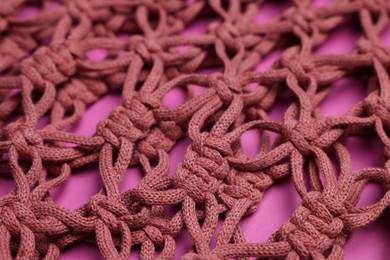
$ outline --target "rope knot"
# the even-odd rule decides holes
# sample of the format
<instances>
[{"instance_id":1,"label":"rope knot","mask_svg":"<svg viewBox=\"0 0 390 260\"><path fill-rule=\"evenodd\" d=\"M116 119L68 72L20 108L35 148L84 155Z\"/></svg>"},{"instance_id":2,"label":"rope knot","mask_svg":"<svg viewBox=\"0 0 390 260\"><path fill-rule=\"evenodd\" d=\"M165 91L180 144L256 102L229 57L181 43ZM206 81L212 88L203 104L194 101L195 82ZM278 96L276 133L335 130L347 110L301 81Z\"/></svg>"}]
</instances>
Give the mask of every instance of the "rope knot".
<instances>
[{"instance_id":1,"label":"rope knot","mask_svg":"<svg viewBox=\"0 0 390 260\"><path fill-rule=\"evenodd\" d=\"M308 127L310 126L304 126L298 123L297 124L293 123L286 122L286 124L284 124L282 132L285 138L293 144L298 150L301 154L306 156L310 156L312 152L311 149L312 142L318 135L316 130L314 126Z\"/></svg>"},{"instance_id":2,"label":"rope knot","mask_svg":"<svg viewBox=\"0 0 390 260\"><path fill-rule=\"evenodd\" d=\"M39 134L31 129L27 127L24 127L23 124L17 123L10 123L5 129L4 133L7 140L11 141L14 146L15 146L16 150L21 152L26 155L31 153L30 152L30 146L34 146L38 145L43 144L43 140Z\"/></svg>"},{"instance_id":3,"label":"rope knot","mask_svg":"<svg viewBox=\"0 0 390 260\"><path fill-rule=\"evenodd\" d=\"M284 18L289 20L292 21L293 25L293 29L298 28L304 31L305 33L310 34L312 33L314 29L313 28L316 24L312 22L316 19L316 15L313 10L314 9L310 9L310 7L304 8L306 7L301 7L299 8L291 9L287 11L284 15Z\"/></svg>"},{"instance_id":4,"label":"rope knot","mask_svg":"<svg viewBox=\"0 0 390 260\"><path fill-rule=\"evenodd\" d=\"M151 61L152 57L152 54L157 54L163 52L162 48L158 43L156 39L150 39L140 36L134 36L130 41L129 46L130 44L130 50L134 50L143 58L147 61Z\"/></svg>"},{"instance_id":5,"label":"rope knot","mask_svg":"<svg viewBox=\"0 0 390 260\"><path fill-rule=\"evenodd\" d=\"M165 238L161 230L156 227L151 225L148 225L143 228L143 229L146 235L154 245L156 245L159 247L163 247L165 243Z\"/></svg>"},{"instance_id":6,"label":"rope knot","mask_svg":"<svg viewBox=\"0 0 390 260\"><path fill-rule=\"evenodd\" d=\"M97 130L97 134L103 137L115 147L119 147L121 143L120 138L125 138L136 144L135 152L131 162L132 165L137 162L141 153L151 160L158 160L158 150L169 151L183 134L182 128L172 121L157 121L154 115L154 109L159 107L155 101L147 95L141 97L136 95L128 105L120 106L114 109L110 114L109 118L99 123Z\"/></svg>"},{"instance_id":7,"label":"rope knot","mask_svg":"<svg viewBox=\"0 0 390 260\"><path fill-rule=\"evenodd\" d=\"M22 74L28 78L37 86L43 86L46 80L55 85L57 85L64 82L71 76L76 72L76 63L72 56L70 51L66 44L61 44L57 45L52 45L48 47L42 47L38 49L31 57L21 62L21 70Z\"/></svg>"},{"instance_id":8,"label":"rope knot","mask_svg":"<svg viewBox=\"0 0 390 260\"><path fill-rule=\"evenodd\" d=\"M101 193L91 198L86 209L91 216L96 216L95 225L95 231L97 243L99 247L103 252L106 259L108 254L109 255L119 259L123 259L127 258L130 252L131 243L130 230L124 219L129 218L129 213L127 209L123 204L123 201L119 198L115 199L107 197ZM116 234L121 239L120 252L117 251L114 244L112 234Z\"/></svg>"},{"instance_id":9,"label":"rope knot","mask_svg":"<svg viewBox=\"0 0 390 260\"><path fill-rule=\"evenodd\" d=\"M21 225L17 212L15 212L15 208L18 209L22 208L26 210L25 212L29 212L28 211L23 204L17 201L11 201L2 205L1 214L1 223L5 225L7 229L8 230L14 235L20 235L21 229Z\"/></svg>"},{"instance_id":10,"label":"rope knot","mask_svg":"<svg viewBox=\"0 0 390 260\"><path fill-rule=\"evenodd\" d=\"M334 217L339 216L347 212L347 211L341 200L337 200L337 199L330 196L326 196L321 193L317 191L310 192L303 198L302 205L306 207L307 209L311 210L313 214L325 221L329 223L333 221Z\"/></svg>"},{"instance_id":11,"label":"rope knot","mask_svg":"<svg viewBox=\"0 0 390 260\"><path fill-rule=\"evenodd\" d=\"M138 115L131 110L126 109L122 105L112 110L108 119L104 120L100 122L97 128L97 135L101 136L115 147L119 147L121 142L120 141L121 137L128 139L132 142L135 142L146 136L148 133L149 128L153 125L154 121L150 112L144 114L144 120L139 121L134 119L141 117L138 113Z\"/></svg>"},{"instance_id":12,"label":"rope knot","mask_svg":"<svg viewBox=\"0 0 390 260\"><path fill-rule=\"evenodd\" d=\"M368 40L369 39L362 38L358 40L357 45L359 52L365 54L363 53L371 54L376 58L383 64L386 66L390 66L390 60L389 55L390 57L390 51L384 46L380 43L373 42Z\"/></svg>"},{"instance_id":13,"label":"rope knot","mask_svg":"<svg viewBox=\"0 0 390 260\"><path fill-rule=\"evenodd\" d=\"M152 111L149 111L142 103L135 99L132 103L132 107L128 109L122 106L115 108L110 114L109 118L99 123L97 130L97 134L102 136L110 143L116 147L120 147L120 138L123 137L128 139L133 142L135 142L148 135L150 129L155 123Z\"/></svg>"},{"instance_id":14,"label":"rope knot","mask_svg":"<svg viewBox=\"0 0 390 260\"><path fill-rule=\"evenodd\" d=\"M143 92L136 95L128 106L129 110L133 111L134 118L132 119L136 124L135 126L142 131L147 134L138 142L136 151L135 152L134 160L138 160L139 154L142 154L151 160L158 160L158 150L170 151L178 139L183 136L183 130L178 124L171 120L160 119L155 113L155 111L161 109L161 100L154 96L148 92Z\"/></svg>"},{"instance_id":15,"label":"rope knot","mask_svg":"<svg viewBox=\"0 0 390 260\"><path fill-rule=\"evenodd\" d=\"M67 111L71 111L74 107L75 100L79 100L83 102L83 103L87 105L92 103L98 99L101 95L105 93L108 89L107 85L102 82L93 79L81 78L73 78L64 87L60 89L57 99L64 107Z\"/></svg>"},{"instance_id":16,"label":"rope knot","mask_svg":"<svg viewBox=\"0 0 390 260\"><path fill-rule=\"evenodd\" d=\"M299 82L301 82L306 85L310 82L310 77L308 74L314 67L314 65L311 59L306 57L304 58L300 57L296 52L296 48L292 48L283 53L283 54L281 58L281 65L286 68L290 70L292 72Z\"/></svg>"},{"instance_id":17,"label":"rope knot","mask_svg":"<svg viewBox=\"0 0 390 260\"><path fill-rule=\"evenodd\" d=\"M229 144L224 140L218 137L213 136L208 133L203 133L195 139L188 149L186 156L181 164L179 164L177 173L174 177L174 181L176 185L186 191L196 202L203 201L208 193L216 193L220 185L229 173L230 169L227 159L225 157L233 154Z\"/></svg>"},{"instance_id":18,"label":"rope knot","mask_svg":"<svg viewBox=\"0 0 390 260\"><path fill-rule=\"evenodd\" d=\"M235 95L239 95L243 93L243 89L242 86L239 81L235 78L231 77L227 77L221 74L222 73L217 73L212 76L213 78L212 80L218 95L224 103L225 104L230 104L232 101Z\"/></svg>"},{"instance_id":19,"label":"rope knot","mask_svg":"<svg viewBox=\"0 0 390 260\"><path fill-rule=\"evenodd\" d=\"M263 174L257 175L249 173L242 172L236 173L234 170L230 171L225 180L226 184L222 184L218 192L218 195L226 206L229 208L233 208L237 201L240 200L245 199L249 201L249 205L247 210L245 214L249 215L255 212L258 205L261 199L263 194L262 192L266 189L265 186L269 187L273 183L270 177ZM259 184L265 187L262 189L256 187L255 183Z\"/></svg>"},{"instance_id":20,"label":"rope knot","mask_svg":"<svg viewBox=\"0 0 390 260\"><path fill-rule=\"evenodd\" d=\"M346 234L343 232L344 224L339 216L347 211L341 201L333 198L329 198L319 192L312 191L306 194L303 199L302 203L294 213L290 220L282 226L282 228L273 235L272 239L276 241L286 241L290 243L293 249L287 257L293 257L306 259L330 257L326 259L333 259L332 257L339 254L342 245L346 238Z\"/></svg>"},{"instance_id":21,"label":"rope knot","mask_svg":"<svg viewBox=\"0 0 390 260\"><path fill-rule=\"evenodd\" d=\"M217 37L222 40L222 41L229 49L233 50L237 50L239 47L236 41L240 36L239 29L230 22L226 22L222 23L218 22L213 22L215 23L211 23L208 29L210 33L214 34Z\"/></svg>"},{"instance_id":22,"label":"rope knot","mask_svg":"<svg viewBox=\"0 0 390 260\"><path fill-rule=\"evenodd\" d=\"M22 203L13 201L15 202L10 203L2 208L1 213L0 230L4 240L10 242L9 238L11 235L19 240L20 240L18 251L16 258L25 259L33 259L38 257L36 249L48 242L41 238L40 245L36 244L36 236L34 232L38 233L37 229L39 229L39 224L33 223L30 228L27 223L35 219L35 218L32 212L26 207ZM8 239L7 237L6 233L8 233Z\"/></svg>"},{"instance_id":23,"label":"rope knot","mask_svg":"<svg viewBox=\"0 0 390 260\"><path fill-rule=\"evenodd\" d=\"M119 223L124 219L128 218L129 213L126 207L119 201L108 198L103 195L96 195L90 199L90 203L88 206L89 211L92 215L96 216L103 221L103 222L111 231L116 232L120 232L120 227Z\"/></svg>"},{"instance_id":24,"label":"rope knot","mask_svg":"<svg viewBox=\"0 0 390 260\"><path fill-rule=\"evenodd\" d=\"M390 107L389 103L386 99L382 98L376 94L372 94L364 100L364 106L366 109L369 115L375 115L379 117L383 122L386 127L390 127Z\"/></svg>"}]
</instances>

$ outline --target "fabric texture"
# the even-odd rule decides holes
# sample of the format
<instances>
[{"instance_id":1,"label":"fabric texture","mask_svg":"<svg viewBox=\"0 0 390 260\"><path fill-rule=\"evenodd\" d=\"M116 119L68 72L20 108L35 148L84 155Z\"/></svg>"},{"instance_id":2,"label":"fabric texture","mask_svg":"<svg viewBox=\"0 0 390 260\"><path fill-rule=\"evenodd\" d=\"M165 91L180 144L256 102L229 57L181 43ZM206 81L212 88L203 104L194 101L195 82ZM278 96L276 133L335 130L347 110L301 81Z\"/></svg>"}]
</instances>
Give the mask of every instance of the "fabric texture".
<instances>
[{"instance_id":1,"label":"fabric texture","mask_svg":"<svg viewBox=\"0 0 390 260\"><path fill-rule=\"evenodd\" d=\"M57 2L17 0L1 0L0 5L0 174L15 181L13 190L0 198L0 259L57 259L67 246L83 240L96 245L105 259L127 259L133 247L140 248L141 259L171 259L175 257L176 237L186 229L193 242L193 249L181 258L186 259L248 259L253 256L262 259L343 259L343 245L351 232L376 220L390 206L390 140L388 136L390 121L389 49L381 41L380 34L389 23L390 2L383 0L340 0L326 6L316 7L308 0L297 0L280 16L269 22L257 23L253 20L263 2L254 0L197 0L193 1L171 0L62 0ZM239 221L256 211L263 195L275 182L291 177L302 202L287 222L264 243L247 243ZM66 181L74 171L98 165L103 188L80 208L73 210L62 207L53 201L49 191ZM343 116L324 116L318 106L330 90L333 82L348 75L357 75L368 74L366 98L355 105ZM384 167L372 167L353 172L349 153L344 143L347 136L378 136L384 147ZM70 128L79 121L88 107L109 92L122 90L122 103L111 111L109 117L99 123L93 136L85 136L73 133ZM363 32L354 50L347 54L314 54L316 47L323 43L334 28L353 19ZM244 154L240 139L243 133L257 128L261 136L261 146L254 158ZM357 206L362 191L368 182L375 182L382 186L384 194L376 203L362 207ZM173 175L168 174L170 163L168 153L183 137L189 137L191 143ZM144 175L137 187L120 193L119 185L129 166L141 166ZM270 119L268 113L279 97L287 95L291 101L281 121ZM174 109L162 103L164 96L174 88L186 90L185 102ZM256 66L268 53L278 49L283 49L281 57L269 70L257 71ZM210 19L206 32L199 35L181 33L197 19ZM26 5L38 5L42 10L36 17L20 18L17 13ZM108 55L100 63L88 59L88 52L97 48L108 49ZM205 69L224 67L222 72L204 73ZM209 244L213 236L217 236L215 246Z\"/></svg>"}]
</instances>

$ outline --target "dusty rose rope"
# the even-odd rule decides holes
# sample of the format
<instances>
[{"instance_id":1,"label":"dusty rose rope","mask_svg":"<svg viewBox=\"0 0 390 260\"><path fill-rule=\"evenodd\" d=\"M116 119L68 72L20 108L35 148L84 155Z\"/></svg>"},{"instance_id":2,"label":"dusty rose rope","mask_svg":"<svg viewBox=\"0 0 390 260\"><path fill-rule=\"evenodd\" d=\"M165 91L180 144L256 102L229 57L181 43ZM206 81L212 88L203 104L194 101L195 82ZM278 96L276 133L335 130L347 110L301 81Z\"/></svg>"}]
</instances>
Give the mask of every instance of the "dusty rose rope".
<instances>
[{"instance_id":1,"label":"dusty rose rope","mask_svg":"<svg viewBox=\"0 0 390 260\"><path fill-rule=\"evenodd\" d=\"M182 259L274 258L299 259L343 259L343 244L352 230L366 225L377 219L390 204L389 131L390 123L389 50L381 41L379 36L389 22L390 4L384 0L342 0L323 7L313 7L308 0L292 1L292 6L276 19L270 22L259 24L252 22L263 1L216 0L170 1L145 0L141 1L63 0L54 5L44 1L3 0L0 4L0 159L0 174L15 181L15 189L0 198L0 259L57 259L66 246L83 240L96 244L105 259L127 259L133 246L139 245L141 259L153 259L157 250L159 259L171 259L175 256L176 237L184 228L190 233L194 246ZM287 222L264 243L255 244L247 243L239 221L255 211L267 189L282 178L291 178L303 201ZM69 210L54 203L48 191L67 180L74 169L89 165L98 165L103 184L102 190L78 210ZM318 107L335 80L362 71L369 75L366 97L343 116L325 117ZM344 137L354 135L363 135L368 132L378 136L384 145L384 168L367 168L352 173L350 155L344 145ZM88 107L118 85L122 91L122 104L114 109L108 118L100 122L94 135L90 137L71 133L67 129L78 122ZM353 52L336 55L315 55L314 51L335 27L355 17L364 32ZM260 129L262 144L256 156L251 159L243 153L239 138L250 129ZM381 184L386 193L379 201L369 206L358 208L357 203L364 187L368 181ZM168 153L179 140L186 136L190 138L191 144L173 176L168 175L169 163ZM142 167L144 177L136 188L120 194L119 185L130 164ZM293 93L293 99L281 122L269 119L267 112L275 103L276 98L287 91ZM178 86L188 91L185 102L176 109L167 108L162 101L167 92ZM216 17L203 35L181 34L193 20ZM270 51L284 48L281 58L266 72L256 72L255 67ZM18 11L26 4L36 4L43 10L36 18L18 18ZM100 63L89 61L86 52L96 48L107 48L110 54ZM216 246L211 248L210 242L221 218L224 222L217 235ZM200 73L204 69L223 66L223 71L209 74ZM38 119L49 116L49 123L38 129ZM198 95L194 95L194 85L202 86L206 90ZM173 206L178 209L171 217L163 212ZM339 169L337 174L332 167L331 158L336 158ZM271 143L270 132L279 135L275 143ZM131 34L128 40L119 39L120 34ZM255 90L251 90L251 82L258 85Z\"/></svg>"}]
</instances>

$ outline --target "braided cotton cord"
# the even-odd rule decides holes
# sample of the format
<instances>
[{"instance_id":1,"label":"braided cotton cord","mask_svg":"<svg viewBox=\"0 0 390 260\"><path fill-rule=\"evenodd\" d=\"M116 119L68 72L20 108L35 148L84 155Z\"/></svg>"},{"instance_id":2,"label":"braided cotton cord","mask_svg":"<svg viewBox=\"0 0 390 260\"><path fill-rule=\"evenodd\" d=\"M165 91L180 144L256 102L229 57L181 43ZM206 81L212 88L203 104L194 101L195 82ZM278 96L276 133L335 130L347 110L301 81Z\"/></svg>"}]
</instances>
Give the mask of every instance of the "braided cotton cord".
<instances>
[{"instance_id":1,"label":"braided cotton cord","mask_svg":"<svg viewBox=\"0 0 390 260\"><path fill-rule=\"evenodd\" d=\"M194 1L172 0L61 0L55 3L42 1L2 0L0 4L0 125L0 173L15 180L15 189L0 198L0 259L57 259L63 248L78 241L95 243L105 259L127 259L133 245L139 246L141 259L154 259L158 250L158 259L172 259L175 254L175 239L182 230L187 229L193 242L193 248L183 259L273 258L300 259L343 259L343 247L350 232L376 220L390 204L389 132L390 120L389 49L381 43L380 34L389 23L390 3L385 0L341 0L322 7L314 7L309 0L297 0L279 17L269 22L257 24L253 21L263 1L251 0L198 0ZM287 222L264 243L247 243L239 224L242 218L255 212L265 191L282 178L291 178L303 201ZM52 201L49 191L67 180L74 169L90 165L99 165L103 188L79 209L72 210L61 207ZM317 106L327 95L333 81L362 71L369 74L367 97L342 116L325 117ZM384 168L365 168L353 173L349 154L343 143L344 136L376 134L384 145ZM122 91L122 104L112 110L108 118L98 124L95 134L90 137L69 132L69 127L79 122L88 106L119 85ZM349 19L356 19L364 32L354 50L347 54L317 55L314 50L326 40L329 32ZM376 182L383 186L385 194L377 203L364 207L357 207L359 197L367 182ZM259 129L261 133L261 146L255 157L250 158L243 152L240 137L249 129ZM173 175L169 175L169 152L177 142L186 136L190 138L191 143ZM144 175L137 187L121 193L118 188L129 165L142 167ZM288 91L292 93L292 101L281 121L271 120L267 114L279 95ZM168 108L161 100L174 87L184 88L187 93L185 102L176 108ZM214 17L205 33L199 35L181 34L194 20ZM270 69L260 72L255 69L264 56L276 49L284 49L281 57ZM17 13L23 6L36 3L42 10L35 18L20 18ZM87 52L97 48L107 49L109 54L102 62L88 60ZM202 73L203 69L223 67L223 72ZM49 117L49 123L38 128L39 119ZM330 158L335 158L340 172L335 172ZM194 85L205 89L201 94L195 94ZM209 242L218 229L215 247ZM177 207L173 215L166 214L167 208ZM223 220L222 228L217 229L218 220ZM272 143L271 132L279 137ZM119 35L130 34L128 40Z\"/></svg>"}]
</instances>

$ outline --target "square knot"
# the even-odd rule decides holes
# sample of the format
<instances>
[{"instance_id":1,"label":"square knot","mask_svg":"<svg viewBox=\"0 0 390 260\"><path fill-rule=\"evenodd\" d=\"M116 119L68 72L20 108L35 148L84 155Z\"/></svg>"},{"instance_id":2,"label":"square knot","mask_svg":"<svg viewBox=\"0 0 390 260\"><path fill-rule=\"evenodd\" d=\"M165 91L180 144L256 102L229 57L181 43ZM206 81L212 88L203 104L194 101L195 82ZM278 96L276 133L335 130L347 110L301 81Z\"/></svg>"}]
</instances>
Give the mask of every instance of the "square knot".
<instances>
[{"instance_id":1,"label":"square knot","mask_svg":"<svg viewBox=\"0 0 390 260\"><path fill-rule=\"evenodd\" d=\"M207 157L211 159L218 160L223 158L227 156L233 156L233 151L231 147L231 143L225 139L207 132L203 132L196 136L193 140L193 142L190 147L201 157Z\"/></svg>"},{"instance_id":2,"label":"square knot","mask_svg":"<svg viewBox=\"0 0 390 260\"><path fill-rule=\"evenodd\" d=\"M155 245L161 248L164 247L166 237L164 235L161 231L160 229L155 226L151 225L145 225L147 226L143 227L143 230L148 239Z\"/></svg>"},{"instance_id":3,"label":"square knot","mask_svg":"<svg viewBox=\"0 0 390 260\"><path fill-rule=\"evenodd\" d=\"M180 188L186 191L188 195L198 202L204 200L208 193L216 193L220 185L231 170L227 160L225 157L232 154L231 148L228 145L223 139L209 135L208 133L202 133L189 147L183 162L179 164L177 172L174 178L174 182L177 188Z\"/></svg>"},{"instance_id":4,"label":"square knot","mask_svg":"<svg viewBox=\"0 0 390 260\"><path fill-rule=\"evenodd\" d=\"M26 220L34 218L34 214L33 213L25 204L20 202L17 198L12 199L14 200L7 201L4 205L3 203L0 213L1 217L1 223L5 225L8 231L9 230L13 236L19 236L21 233L21 229L23 225L24 227L23 220L23 219L27 219Z\"/></svg>"},{"instance_id":5,"label":"square knot","mask_svg":"<svg viewBox=\"0 0 390 260\"><path fill-rule=\"evenodd\" d=\"M96 239L97 243L100 249L104 248L110 251L116 255L116 258L123 259L130 253L131 241L130 229L126 222L122 219L128 218L129 214L127 208L123 205L124 203L120 197L113 198L107 197L101 193L91 198L86 208L87 214L90 214L94 217L96 217L94 231L95 229ZM115 247L112 234L117 234L120 238L121 242L119 253ZM107 256L103 250L103 254L107 259ZM114 255L110 253L109 255ZM123 256L119 255L123 254Z\"/></svg>"},{"instance_id":6,"label":"square knot","mask_svg":"<svg viewBox=\"0 0 390 260\"><path fill-rule=\"evenodd\" d=\"M130 102L127 102L121 107L126 114L129 120L133 122L134 126L144 132L150 129L152 126L156 125L157 121L154 115L154 109L159 108L160 104L153 96L147 93L142 93L143 98L140 94L136 95ZM113 114L114 119L116 114Z\"/></svg>"},{"instance_id":7,"label":"square knot","mask_svg":"<svg viewBox=\"0 0 390 260\"><path fill-rule=\"evenodd\" d=\"M43 144L43 140L39 134L35 131L34 131L23 124L19 123L10 123L5 129L4 134L6 139L10 141L15 147L17 151L21 152L26 155L26 154L30 154L30 146L34 146L38 145Z\"/></svg>"},{"instance_id":8,"label":"square knot","mask_svg":"<svg viewBox=\"0 0 390 260\"><path fill-rule=\"evenodd\" d=\"M288 257L296 256L305 259L317 258L319 256L323 257L327 255L336 254L338 249L345 240L346 236L344 232L344 224L339 215L346 212L341 202L327 197L319 192L309 192L303 199L302 203L294 213L290 220L284 224L280 230L272 237L276 241L285 241L289 242L293 249Z\"/></svg>"},{"instance_id":9,"label":"square knot","mask_svg":"<svg viewBox=\"0 0 390 260\"><path fill-rule=\"evenodd\" d=\"M113 232L120 232L120 222L124 220L129 218L129 213L126 207L121 200L111 199L103 195L98 194L91 198L87 207L89 214L95 216L99 219Z\"/></svg>"},{"instance_id":10,"label":"square knot","mask_svg":"<svg viewBox=\"0 0 390 260\"><path fill-rule=\"evenodd\" d=\"M129 44L129 49L132 50L136 51L145 61L150 62L152 59L152 54L158 54L163 52L163 51L162 47L158 44L158 40L154 38L150 39L142 36L135 36L130 39Z\"/></svg>"},{"instance_id":11,"label":"square knot","mask_svg":"<svg viewBox=\"0 0 390 260\"><path fill-rule=\"evenodd\" d=\"M82 78L72 78L69 83L67 83L64 87L60 89L58 94L57 99L67 111L73 111L74 107L75 100L78 100L82 102L86 105L88 105L94 102L102 95L108 91L108 88L106 84L100 81L90 79Z\"/></svg>"},{"instance_id":12,"label":"square knot","mask_svg":"<svg viewBox=\"0 0 390 260\"><path fill-rule=\"evenodd\" d=\"M228 77L220 73L216 73L212 75L212 79L211 86L212 84L215 88L218 95L225 105L230 104L232 101L235 95L241 95L243 94L243 90L242 85L236 77Z\"/></svg>"},{"instance_id":13,"label":"square knot","mask_svg":"<svg viewBox=\"0 0 390 260\"><path fill-rule=\"evenodd\" d=\"M283 126L282 133L285 139L293 144L296 148L302 155L309 156L312 154L312 143L318 135L316 130L314 126L308 126L304 125L286 122Z\"/></svg>"},{"instance_id":14,"label":"square knot","mask_svg":"<svg viewBox=\"0 0 390 260\"><path fill-rule=\"evenodd\" d=\"M159 98L153 93L146 91L140 90L140 92L138 92L135 94L135 98L141 102L145 107L149 107L151 109L155 109L160 107L162 102L161 103L161 98Z\"/></svg>"},{"instance_id":15,"label":"square knot","mask_svg":"<svg viewBox=\"0 0 390 260\"><path fill-rule=\"evenodd\" d=\"M23 227L30 229L34 234L44 234L49 236L60 235L70 231L70 229L63 223L55 217L51 216L41 216L35 212L34 205L28 206L25 204L15 200L12 202L6 204L2 206L1 215L2 216L1 221L14 236L19 236L20 232Z\"/></svg>"},{"instance_id":16,"label":"square knot","mask_svg":"<svg viewBox=\"0 0 390 260\"><path fill-rule=\"evenodd\" d=\"M209 25L208 30L211 33L215 35L227 46L229 50L238 50L239 48L237 41L241 36L237 26L236 26L230 22L214 22Z\"/></svg>"},{"instance_id":17,"label":"square knot","mask_svg":"<svg viewBox=\"0 0 390 260\"><path fill-rule=\"evenodd\" d=\"M379 42L373 42L365 38L360 38L357 42L357 47L359 52L363 54L370 54L374 57L378 59L383 65L388 66L390 65L390 52L388 48L384 46Z\"/></svg>"},{"instance_id":18,"label":"square knot","mask_svg":"<svg viewBox=\"0 0 390 260\"><path fill-rule=\"evenodd\" d=\"M29 79L32 83L38 87L43 87L46 80L55 85L65 82L71 76L76 72L76 63L69 49L66 44L61 44L57 45L52 45L49 47L41 47L34 53L32 57L25 59L21 64L21 73Z\"/></svg>"},{"instance_id":19,"label":"square knot","mask_svg":"<svg viewBox=\"0 0 390 260\"><path fill-rule=\"evenodd\" d=\"M236 204L238 200L246 199L249 203L248 208L245 213L245 215L249 215L254 213L263 195L263 191L272 185L273 181L270 177L264 174L244 172L238 172L231 170L225 179L223 183L218 191L218 196L227 207L231 209Z\"/></svg>"},{"instance_id":20,"label":"square knot","mask_svg":"<svg viewBox=\"0 0 390 260\"><path fill-rule=\"evenodd\" d=\"M297 78L298 82L300 82L306 85L311 81L309 73L311 71L314 69L314 64L311 58L309 57L301 57L298 53L298 48L292 47L284 52L281 57L280 61L282 66L286 68Z\"/></svg>"},{"instance_id":21,"label":"square knot","mask_svg":"<svg viewBox=\"0 0 390 260\"><path fill-rule=\"evenodd\" d=\"M136 123L136 127L144 132L149 132L137 143L135 158L141 153L151 160L158 160L158 150L170 151L178 139L182 137L184 133L182 127L175 122L169 119L163 119L158 116L162 109L161 100L151 93L144 91L146 92L139 93L135 95L132 101L124 105L126 107L133 112L134 117L132 120Z\"/></svg>"},{"instance_id":22,"label":"square knot","mask_svg":"<svg viewBox=\"0 0 390 260\"><path fill-rule=\"evenodd\" d=\"M136 147L136 153L135 158L139 154L143 154L149 159L153 161L158 161L158 151L161 150L168 152L173 148L179 138L181 138L184 134L182 129L175 122L171 121L160 121L156 126L152 127L148 135L139 141Z\"/></svg>"},{"instance_id":23,"label":"square knot","mask_svg":"<svg viewBox=\"0 0 390 260\"><path fill-rule=\"evenodd\" d=\"M390 106L388 100L385 99L381 97L376 93L372 93L363 101L364 107L370 116L371 115L375 115L380 118L386 127L390 127Z\"/></svg>"},{"instance_id":24,"label":"square knot","mask_svg":"<svg viewBox=\"0 0 390 260\"><path fill-rule=\"evenodd\" d=\"M1 222L11 234L12 236L17 237L23 239L23 236L26 235L26 229L32 236L36 236L38 234L50 236L60 235L70 231L70 229L63 223L55 217L47 216L39 216L34 210L34 206L28 206L24 203L19 202L16 198L2 205L1 211Z\"/></svg>"},{"instance_id":25,"label":"square knot","mask_svg":"<svg viewBox=\"0 0 390 260\"><path fill-rule=\"evenodd\" d=\"M36 218L30 210L21 203L15 202L11 204L13 205L4 206L1 211L1 226L0 224L1 231L4 241L10 243L11 236L15 239L20 240L19 246L17 250L16 259L34 259L38 257L37 250L42 252L42 246L47 243L46 237L42 231L44 230L38 221L36 223ZM43 236L37 244L36 237L39 235Z\"/></svg>"},{"instance_id":26,"label":"square knot","mask_svg":"<svg viewBox=\"0 0 390 260\"><path fill-rule=\"evenodd\" d=\"M347 213L347 209L344 205L342 200L335 197L327 196L321 193L316 191L308 192L304 197L302 201L302 205L306 207L307 209L311 210L313 215L315 215L323 220L328 223L332 222L334 218L343 214Z\"/></svg>"},{"instance_id":27,"label":"square knot","mask_svg":"<svg viewBox=\"0 0 390 260\"><path fill-rule=\"evenodd\" d=\"M304 7L292 8L286 11L282 17L292 22L294 31L294 27L298 28L302 30L307 34L309 35L314 32L314 28L317 24L315 20L316 20L317 15L313 12L315 11L309 7L311 6L306 6L308 7Z\"/></svg>"},{"instance_id":28,"label":"square knot","mask_svg":"<svg viewBox=\"0 0 390 260\"><path fill-rule=\"evenodd\" d=\"M113 109L108 119L100 122L97 128L97 134L103 137L110 143L116 147L120 147L120 137L126 138L133 142L135 142L147 136L152 126L156 123L153 116L153 112L146 108L143 104L136 100L134 100L131 108L126 108L122 106L119 106Z\"/></svg>"}]
</instances>

